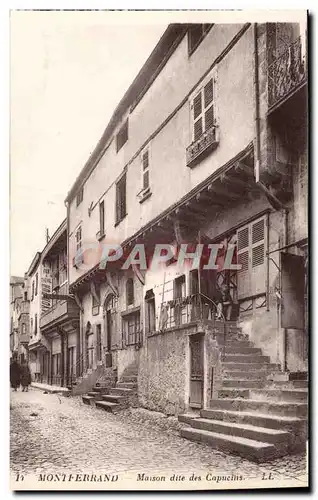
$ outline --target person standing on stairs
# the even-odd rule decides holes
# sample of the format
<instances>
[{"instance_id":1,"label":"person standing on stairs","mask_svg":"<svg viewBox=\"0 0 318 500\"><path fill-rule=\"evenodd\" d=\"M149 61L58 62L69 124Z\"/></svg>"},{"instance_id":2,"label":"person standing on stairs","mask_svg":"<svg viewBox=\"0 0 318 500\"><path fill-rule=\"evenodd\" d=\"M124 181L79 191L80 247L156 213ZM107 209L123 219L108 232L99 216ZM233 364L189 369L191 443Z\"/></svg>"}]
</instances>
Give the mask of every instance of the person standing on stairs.
<instances>
[{"instance_id":1,"label":"person standing on stairs","mask_svg":"<svg viewBox=\"0 0 318 500\"><path fill-rule=\"evenodd\" d=\"M223 313L225 318L228 322L231 318L233 302L232 299L230 292L230 287L227 285L223 285L221 289L217 293L216 299L217 309L216 319L222 319L222 318Z\"/></svg>"}]
</instances>

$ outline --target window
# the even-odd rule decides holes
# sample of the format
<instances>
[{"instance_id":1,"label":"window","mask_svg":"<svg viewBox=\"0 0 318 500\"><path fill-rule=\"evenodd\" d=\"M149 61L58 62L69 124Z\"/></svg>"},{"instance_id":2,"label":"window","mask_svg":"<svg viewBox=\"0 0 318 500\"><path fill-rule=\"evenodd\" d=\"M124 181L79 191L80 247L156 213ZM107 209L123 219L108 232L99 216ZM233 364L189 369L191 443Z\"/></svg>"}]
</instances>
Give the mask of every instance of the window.
<instances>
[{"instance_id":1,"label":"window","mask_svg":"<svg viewBox=\"0 0 318 500\"><path fill-rule=\"evenodd\" d=\"M26 333L26 324L24 323L22 323L22 326L21 333L24 334Z\"/></svg>"},{"instance_id":2,"label":"window","mask_svg":"<svg viewBox=\"0 0 318 500\"><path fill-rule=\"evenodd\" d=\"M93 284L92 286L94 287L95 291L95 293L94 295L92 292L92 313L94 316L99 314L100 300L100 285L98 284ZM96 294L97 297L95 297L95 295Z\"/></svg>"},{"instance_id":3,"label":"window","mask_svg":"<svg viewBox=\"0 0 318 500\"><path fill-rule=\"evenodd\" d=\"M31 334L30 336L32 339L33 335L33 318L31 318L30 322L31 330Z\"/></svg>"},{"instance_id":4,"label":"window","mask_svg":"<svg viewBox=\"0 0 318 500\"><path fill-rule=\"evenodd\" d=\"M79 226L75 234L75 244L76 248L75 251L75 255L73 258L73 266L77 267L77 264L83 262L82 245L82 230L81 226Z\"/></svg>"},{"instance_id":5,"label":"window","mask_svg":"<svg viewBox=\"0 0 318 500\"><path fill-rule=\"evenodd\" d=\"M100 231L100 237L104 235L105 233L105 216L104 201L101 201L99 205L99 212L100 224L100 228L99 233Z\"/></svg>"},{"instance_id":6,"label":"window","mask_svg":"<svg viewBox=\"0 0 318 500\"><path fill-rule=\"evenodd\" d=\"M125 338L126 340L126 345L134 345L139 343L140 339L140 312L138 311L133 313L126 316L125 317L123 321Z\"/></svg>"},{"instance_id":7,"label":"window","mask_svg":"<svg viewBox=\"0 0 318 500\"><path fill-rule=\"evenodd\" d=\"M266 219L263 217L237 230L237 247L238 263L242 266L238 273L238 298L245 298L260 294L265 292L265 280L266 276L265 261L266 239Z\"/></svg>"},{"instance_id":8,"label":"window","mask_svg":"<svg viewBox=\"0 0 318 500\"><path fill-rule=\"evenodd\" d=\"M34 298L35 284L33 279L32 284L32 293L31 300L35 299Z\"/></svg>"},{"instance_id":9,"label":"window","mask_svg":"<svg viewBox=\"0 0 318 500\"><path fill-rule=\"evenodd\" d=\"M126 215L126 172L117 183L116 186L116 224L118 224Z\"/></svg>"},{"instance_id":10,"label":"window","mask_svg":"<svg viewBox=\"0 0 318 500\"><path fill-rule=\"evenodd\" d=\"M189 27L188 34L188 52L190 56L195 50L201 42L211 28L213 24L193 24Z\"/></svg>"},{"instance_id":11,"label":"window","mask_svg":"<svg viewBox=\"0 0 318 500\"><path fill-rule=\"evenodd\" d=\"M96 351L97 357L97 361L101 361L102 359L102 349L101 330L101 326L102 325L98 324L96 326L96 341L97 353Z\"/></svg>"},{"instance_id":12,"label":"window","mask_svg":"<svg viewBox=\"0 0 318 500\"><path fill-rule=\"evenodd\" d=\"M35 289L35 296L37 296L38 292L38 273L36 273Z\"/></svg>"},{"instance_id":13,"label":"window","mask_svg":"<svg viewBox=\"0 0 318 500\"><path fill-rule=\"evenodd\" d=\"M78 192L76 198L76 206L79 206L80 204L83 200L83 186Z\"/></svg>"},{"instance_id":14,"label":"window","mask_svg":"<svg viewBox=\"0 0 318 500\"><path fill-rule=\"evenodd\" d=\"M127 141L128 139L128 118L127 120L121 128L116 137L116 144L117 152L119 152L119 151Z\"/></svg>"},{"instance_id":15,"label":"window","mask_svg":"<svg viewBox=\"0 0 318 500\"><path fill-rule=\"evenodd\" d=\"M192 131L193 142L197 141L202 135L205 132L212 128L215 124L214 86L214 81L213 76L200 90L198 94L194 98L191 105L192 111L193 128Z\"/></svg>"},{"instance_id":16,"label":"window","mask_svg":"<svg viewBox=\"0 0 318 500\"><path fill-rule=\"evenodd\" d=\"M185 276L184 275L177 277L174 281L174 297L175 301L174 312L174 316L175 324L178 325L186 321L183 321L185 317L187 312L186 307L182 303L182 299L186 297L186 287Z\"/></svg>"},{"instance_id":17,"label":"window","mask_svg":"<svg viewBox=\"0 0 318 500\"><path fill-rule=\"evenodd\" d=\"M127 306L132 305L134 302L134 283L132 278L131 278L127 280L126 285L126 302Z\"/></svg>"},{"instance_id":18,"label":"window","mask_svg":"<svg viewBox=\"0 0 318 500\"><path fill-rule=\"evenodd\" d=\"M37 335L37 329L38 325L37 320L38 319L37 314L35 314L34 323L34 334Z\"/></svg>"},{"instance_id":19,"label":"window","mask_svg":"<svg viewBox=\"0 0 318 500\"><path fill-rule=\"evenodd\" d=\"M142 160L143 180L143 190L146 191L149 187L150 186L149 181L149 152L147 149L142 155Z\"/></svg>"},{"instance_id":20,"label":"window","mask_svg":"<svg viewBox=\"0 0 318 500\"><path fill-rule=\"evenodd\" d=\"M24 293L24 301L27 301L28 299L28 295L26 290Z\"/></svg>"},{"instance_id":21,"label":"window","mask_svg":"<svg viewBox=\"0 0 318 500\"><path fill-rule=\"evenodd\" d=\"M152 289L146 292L145 299L145 324L146 332L149 333L154 332L156 329L156 324L155 303L155 297Z\"/></svg>"}]
</instances>

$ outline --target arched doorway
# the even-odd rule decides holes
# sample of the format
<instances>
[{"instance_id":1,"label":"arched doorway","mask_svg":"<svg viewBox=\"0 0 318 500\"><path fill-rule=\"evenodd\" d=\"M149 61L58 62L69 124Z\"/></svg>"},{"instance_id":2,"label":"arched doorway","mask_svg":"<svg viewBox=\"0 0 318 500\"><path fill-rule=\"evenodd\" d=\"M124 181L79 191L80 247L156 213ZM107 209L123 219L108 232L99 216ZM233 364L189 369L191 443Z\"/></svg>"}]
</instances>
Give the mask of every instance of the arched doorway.
<instances>
[{"instance_id":1,"label":"arched doorway","mask_svg":"<svg viewBox=\"0 0 318 500\"><path fill-rule=\"evenodd\" d=\"M104 329L106 336L105 342L106 354L106 366L108 367L112 366L112 362L111 349L115 339L116 328L117 308L117 300L114 294L109 294L106 299L104 303L103 313L104 319Z\"/></svg>"}]
</instances>

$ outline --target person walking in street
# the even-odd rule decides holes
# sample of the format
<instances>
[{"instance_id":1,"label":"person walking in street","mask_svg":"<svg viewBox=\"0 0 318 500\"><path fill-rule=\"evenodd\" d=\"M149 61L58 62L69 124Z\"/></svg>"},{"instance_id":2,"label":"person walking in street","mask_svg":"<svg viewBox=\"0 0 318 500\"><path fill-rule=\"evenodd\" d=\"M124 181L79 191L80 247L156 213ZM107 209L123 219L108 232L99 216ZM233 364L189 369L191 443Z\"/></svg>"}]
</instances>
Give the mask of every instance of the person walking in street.
<instances>
[{"instance_id":1,"label":"person walking in street","mask_svg":"<svg viewBox=\"0 0 318 500\"><path fill-rule=\"evenodd\" d=\"M21 366L21 378L22 392L28 391L28 388L31 383L31 375L29 367L27 362L25 361L24 360Z\"/></svg>"},{"instance_id":2,"label":"person walking in street","mask_svg":"<svg viewBox=\"0 0 318 500\"><path fill-rule=\"evenodd\" d=\"M20 386L21 370L16 356L14 356L10 365L10 381L11 387L15 390L13 391L17 391L17 388Z\"/></svg>"}]
</instances>

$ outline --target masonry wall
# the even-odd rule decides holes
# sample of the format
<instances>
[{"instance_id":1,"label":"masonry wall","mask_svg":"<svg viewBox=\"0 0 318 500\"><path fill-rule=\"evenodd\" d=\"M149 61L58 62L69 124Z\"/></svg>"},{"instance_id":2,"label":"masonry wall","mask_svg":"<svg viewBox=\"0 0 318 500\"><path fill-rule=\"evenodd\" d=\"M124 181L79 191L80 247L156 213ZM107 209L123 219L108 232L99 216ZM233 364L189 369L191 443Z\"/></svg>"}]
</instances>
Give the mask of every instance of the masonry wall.
<instances>
[{"instance_id":1,"label":"masonry wall","mask_svg":"<svg viewBox=\"0 0 318 500\"><path fill-rule=\"evenodd\" d=\"M77 269L70 264L70 284L99 261L100 255L96 234L99 229L99 202L103 200L105 204L105 227L106 237L102 243L120 243L176 202L198 184L245 148L254 139L254 126L253 103L251 99L253 88L252 67L253 69L252 30L248 29L226 55L216 65L217 82L216 87L216 105L220 137L219 146L204 160L193 169L186 167L186 148L191 144L191 115L190 102L200 80L235 36L240 32L242 25L214 25L210 32L190 57L188 53L187 36L183 39L165 66L141 100L129 115L129 140L116 155L115 135L128 116L124 116L100 161L84 185L84 199L77 208L75 198L70 205L69 235L70 241L70 262L75 253L75 231L80 223L83 228L83 245L96 247L85 259L85 263ZM115 183L127 165L127 215L115 228ZM149 199L140 204L138 195L142 187L142 176L141 153L148 140L150 149L150 185L152 193Z\"/></svg>"}]
</instances>

